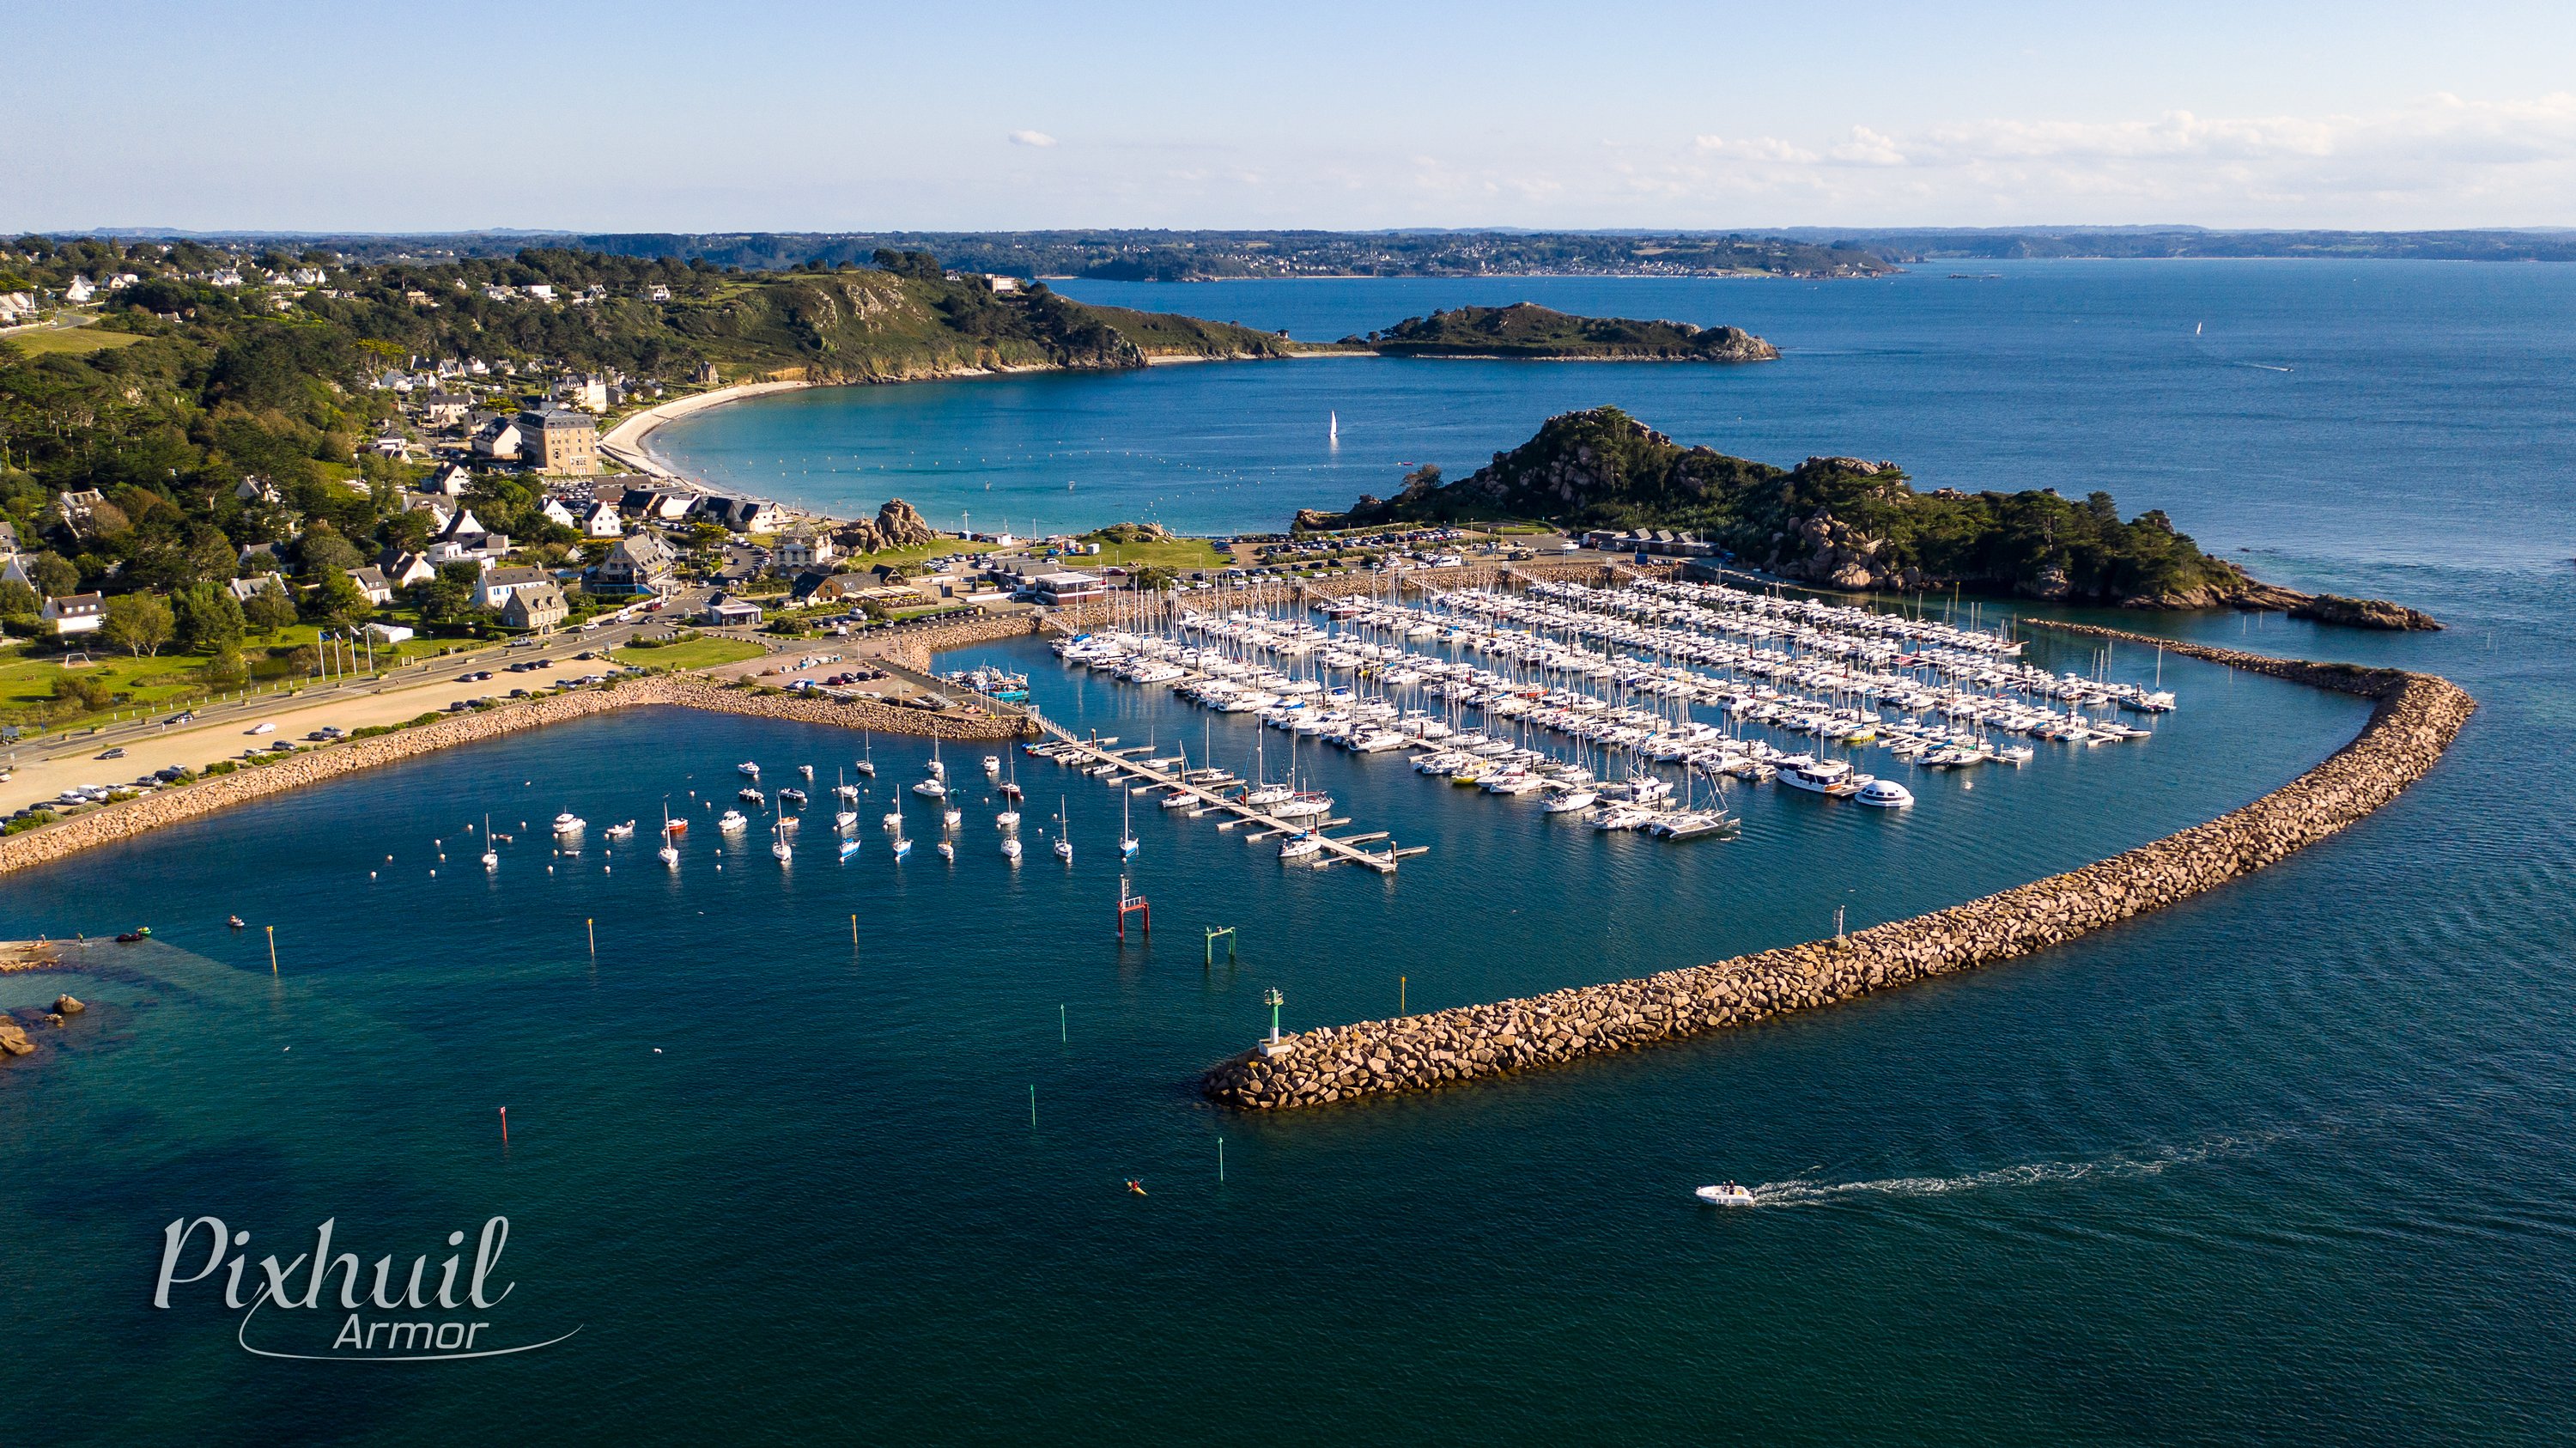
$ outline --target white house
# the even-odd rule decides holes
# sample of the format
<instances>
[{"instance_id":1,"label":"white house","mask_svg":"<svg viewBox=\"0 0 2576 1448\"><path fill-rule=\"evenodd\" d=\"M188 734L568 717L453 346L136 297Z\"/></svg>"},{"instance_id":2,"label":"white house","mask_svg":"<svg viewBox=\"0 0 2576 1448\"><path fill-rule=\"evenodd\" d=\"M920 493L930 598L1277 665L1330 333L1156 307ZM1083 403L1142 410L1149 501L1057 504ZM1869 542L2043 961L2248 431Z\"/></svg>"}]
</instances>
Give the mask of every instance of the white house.
<instances>
[{"instance_id":1,"label":"white house","mask_svg":"<svg viewBox=\"0 0 2576 1448\"><path fill-rule=\"evenodd\" d=\"M476 434L472 442L472 451L477 457L514 461L518 459L523 449L523 436L515 423L507 420L498 420Z\"/></svg>"},{"instance_id":2,"label":"white house","mask_svg":"<svg viewBox=\"0 0 2576 1448\"><path fill-rule=\"evenodd\" d=\"M426 486L426 490L447 497L462 497L472 482L472 474L463 464L451 462L444 465L435 472Z\"/></svg>"},{"instance_id":3,"label":"white house","mask_svg":"<svg viewBox=\"0 0 2576 1448\"><path fill-rule=\"evenodd\" d=\"M579 518L560 498L548 496L540 511L545 518L567 528L576 528L580 526Z\"/></svg>"},{"instance_id":4,"label":"white house","mask_svg":"<svg viewBox=\"0 0 2576 1448\"><path fill-rule=\"evenodd\" d=\"M436 578L437 569L424 553L387 548L380 556L375 567L390 588L398 590Z\"/></svg>"},{"instance_id":5,"label":"white house","mask_svg":"<svg viewBox=\"0 0 2576 1448\"><path fill-rule=\"evenodd\" d=\"M551 301L555 299L555 294L551 284L543 283L529 284L525 289L528 296L541 301Z\"/></svg>"},{"instance_id":6,"label":"white house","mask_svg":"<svg viewBox=\"0 0 2576 1448\"><path fill-rule=\"evenodd\" d=\"M763 611L756 605L721 594L715 594L707 601L702 614L703 621L713 625L726 626L740 626L757 625L762 621Z\"/></svg>"},{"instance_id":7,"label":"white house","mask_svg":"<svg viewBox=\"0 0 2576 1448\"><path fill-rule=\"evenodd\" d=\"M620 538L625 530L624 518L616 505L602 501L596 501L582 513L578 527L590 538Z\"/></svg>"},{"instance_id":8,"label":"white house","mask_svg":"<svg viewBox=\"0 0 2576 1448\"><path fill-rule=\"evenodd\" d=\"M649 299L656 302L669 302L672 298L672 293L667 286L658 284L649 288L648 293Z\"/></svg>"},{"instance_id":9,"label":"white house","mask_svg":"<svg viewBox=\"0 0 2576 1448\"><path fill-rule=\"evenodd\" d=\"M277 504L282 500L281 494L269 481L256 475L246 475L232 492L236 500L245 503Z\"/></svg>"},{"instance_id":10,"label":"white house","mask_svg":"<svg viewBox=\"0 0 2576 1448\"><path fill-rule=\"evenodd\" d=\"M246 577L237 578L226 582L226 589L237 602L246 603L273 584L291 597L292 593L280 572L265 572Z\"/></svg>"},{"instance_id":11,"label":"white house","mask_svg":"<svg viewBox=\"0 0 2576 1448\"><path fill-rule=\"evenodd\" d=\"M347 571L347 575L372 606L382 607L391 604L396 593L390 582L379 568L371 566Z\"/></svg>"},{"instance_id":12,"label":"white house","mask_svg":"<svg viewBox=\"0 0 2576 1448\"><path fill-rule=\"evenodd\" d=\"M801 532L787 535L779 540L774 553L774 563L781 570L814 568L829 564L838 554L837 546L828 534Z\"/></svg>"},{"instance_id":13,"label":"white house","mask_svg":"<svg viewBox=\"0 0 2576 1448\"><path fill-rule=\"evenodd\" d=\"M56 625L58 633L65 636L96 631L103 625L103 596L96 592L47 598L43 603L41 613L43 619Z\"/></svg>"},{"instance_id":14,"label":"white house","mask_svg":"<svg viewBox=\"0 0 2576 1448\"><path fill-rule=\"evenodd\" d=\"M64 290L64 297L67 303L76 305L86 303L91 300L95 293L95 287L86 276L75 276Z\"/></svg>"},{"instance_id":15,"label":"white house","mask_svg":"<svg viewBox=\"0 0 2576 1448\"><path fill-rule=\"evenodd\" d=\"M543 569L523 567L490 568L484 573L478 586L480 602L485 606L497 609L502 607L515 592L544 585L551 586L552 579Z\"/></svg>"}]
</instances>

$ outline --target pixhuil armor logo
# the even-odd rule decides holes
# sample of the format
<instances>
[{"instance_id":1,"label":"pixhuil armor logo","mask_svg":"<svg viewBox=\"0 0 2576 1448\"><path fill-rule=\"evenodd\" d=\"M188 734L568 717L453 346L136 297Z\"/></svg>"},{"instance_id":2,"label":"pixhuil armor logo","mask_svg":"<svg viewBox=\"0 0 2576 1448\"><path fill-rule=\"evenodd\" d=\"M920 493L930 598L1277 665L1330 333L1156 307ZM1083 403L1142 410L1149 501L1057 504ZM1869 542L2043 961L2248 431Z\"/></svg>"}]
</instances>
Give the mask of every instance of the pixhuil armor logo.
<instances>
[{"instance_id":1,"label":"pixhuil armor logo","mask_svg":"<svg viewBox=\"0 0 2576 1448\"><path fill-rule=\"evenodd\" d=\"M233 1230L217 1217L175 1218L164 1230L164 1248L152 1301L155 1309L171 1309L172 1289L207 1281L220 1271L223 1305L243 1312L236 1340L244 1350L263 1357L319 1361L449 1361L516 1354L559 1343L580 1331L580 1327L543 1341L509 1344L507 1327L477 1315L498 1308L517 1284L493 1278L509 1236L508 1218L494 1215L482 1226L468 1273L460 1250L433 1268L429 1254L412 1258L407 1274L398 1274L391 1254L374 1260L371 1276L357 1253L332 1253L336 1218L319 1223L313 1249L282 1264L274 1254L250 1263L250 1232ZM265 1333L273 1346L253 1346L247 1336L263 1306L286 1312L345 1314L325 1345L318 1330L303 1351L281 1350L276 1329ZM203 1264L181 1276L203 1235ZM465 1233L449 1232L446 1246L462 1249ZM336 1293L325 1295L337 1275Z\"/></svg>"}]
</instances>

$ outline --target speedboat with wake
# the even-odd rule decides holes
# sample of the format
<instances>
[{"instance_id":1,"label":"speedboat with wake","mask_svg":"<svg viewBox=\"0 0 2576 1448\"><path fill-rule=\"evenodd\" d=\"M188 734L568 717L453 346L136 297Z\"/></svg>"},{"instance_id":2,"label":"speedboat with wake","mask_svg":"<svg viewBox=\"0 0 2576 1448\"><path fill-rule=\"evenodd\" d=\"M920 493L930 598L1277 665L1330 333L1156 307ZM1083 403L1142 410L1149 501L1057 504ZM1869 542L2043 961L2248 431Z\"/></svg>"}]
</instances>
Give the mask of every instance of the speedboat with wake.
<instances>
[{"instance_id":1,"label":"speedboat with wake","mask_svg":"<svg viewBox=\"0 0 2576 1448\"><path fill-rule=\"evenodd\" d=\"M1757 1205L1756 1199L1748 1189L1730 1181L1718 1184L1702 1186L1695 1190L1694 1196L1705 1204L1730 1207L1747 1207Z\"/></svg>"}]
</instances>

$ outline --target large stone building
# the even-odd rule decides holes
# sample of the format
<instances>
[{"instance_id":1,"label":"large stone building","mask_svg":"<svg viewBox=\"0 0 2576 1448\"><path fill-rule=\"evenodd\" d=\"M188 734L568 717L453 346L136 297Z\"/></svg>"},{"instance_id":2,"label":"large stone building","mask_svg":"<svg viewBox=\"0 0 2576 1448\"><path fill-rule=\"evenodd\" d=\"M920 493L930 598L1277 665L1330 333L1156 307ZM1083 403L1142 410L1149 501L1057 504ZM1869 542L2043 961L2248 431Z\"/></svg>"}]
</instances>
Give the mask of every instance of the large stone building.
<instances>
[{"instance_id":1,"label":"large stone building","mask_svg":"<svg viewBox=\"0 0 2576 1448\"><path fill-rule=\"evenodd\" d=\"M596 419L587 413L560 408L522 412L515 423L520 435L522 460L548 474L588 474L598 472L598 437Z\"/></svg>"}]
</instances>

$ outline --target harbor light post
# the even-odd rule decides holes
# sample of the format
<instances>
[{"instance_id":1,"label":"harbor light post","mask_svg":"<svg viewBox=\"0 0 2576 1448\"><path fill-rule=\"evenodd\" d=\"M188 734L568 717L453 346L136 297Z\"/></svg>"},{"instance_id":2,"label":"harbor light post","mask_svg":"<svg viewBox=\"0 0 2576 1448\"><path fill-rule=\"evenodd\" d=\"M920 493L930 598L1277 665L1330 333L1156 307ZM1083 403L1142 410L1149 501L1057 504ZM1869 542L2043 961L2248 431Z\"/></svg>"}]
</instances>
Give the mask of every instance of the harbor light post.
<instances>
[{"instance_id":1,"label":"harbor light post","mask_svg":"<svg viewBox=\"0 0 2576 1448\"><path fill-rule=\"evenodd\" d=\"M1288 1049L1280 1038L1279 1011L1284 1002L1283 994L1274 987L1264 991L1262 1001L1270 1008L1272 1015L1269 1036L1260 1048L1264 1056L1279 1054Z\"/></svg>"}]
</instances>

